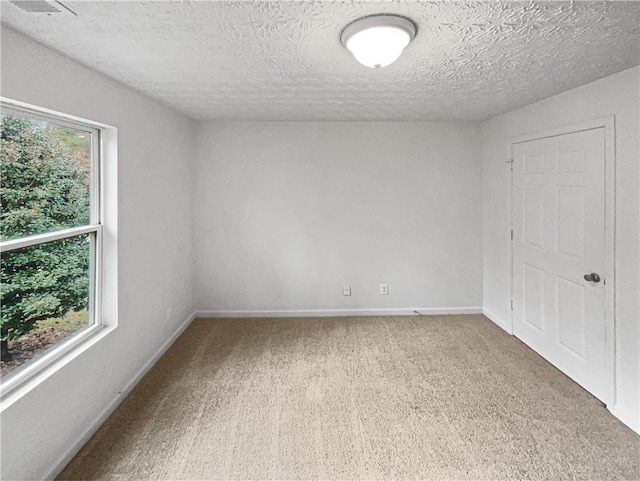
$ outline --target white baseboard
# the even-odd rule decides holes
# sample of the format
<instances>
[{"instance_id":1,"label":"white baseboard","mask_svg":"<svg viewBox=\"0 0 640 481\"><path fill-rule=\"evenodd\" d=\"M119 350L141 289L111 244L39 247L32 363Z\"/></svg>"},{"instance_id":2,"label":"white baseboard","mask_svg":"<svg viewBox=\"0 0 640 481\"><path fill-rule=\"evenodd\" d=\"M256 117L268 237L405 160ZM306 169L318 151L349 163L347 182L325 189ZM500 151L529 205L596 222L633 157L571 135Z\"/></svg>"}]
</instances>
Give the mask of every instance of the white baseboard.
<instances>
[{"instance_id":1,"label":"white baseboard","mask_svg":"<svg viewBox=\"0 0 640 481\"><path fill-rule=\"evenodd\" d=\"M510 323L503 320L491 312L486 309L482 310L483 315L489 319L496 324L496 325L504 330L509 334L513 334Z\"/></svg>"},{"instance_id":2,"label":"white baseboard","mask_svg":"<svg viewBox=\"0 0 640 481\"><path fill-rule=\"evenodd\" d=\"M633 415L627 411L621 408L617 405L615 405L610 408L608 408L610 412L624 424L638 434L640 434L640 421L637 415Z\"/></svg>"},{"instance_id":3,"label":"white baseboard","mask_svg":"<svg viewBox=\"0 0 640 481\"><path fill-rule=\"evenodd\" d=\"M72 459L97 431L102 425L153 366L177 339L196 317L195 311L181 324L171 336L141 368L129 382L107 406L99 415L95 421L85 432L75 444L71 446L56 464L54 468L43 479L50 480L54 480Z\"/></svg>"},{"instance_id":4,"label":"white baseboard","mask_svg":"<svg viewBox=\"0 0 640 481\"><path fill-rule=\"evenodd\" d=\"M361 316L393 316L438 315L469 314L482 314L482 308L478 307L470 307L468 308L402 308L380 309L318 309L296 310L205 310L196 312L196 317L203 318L266 318L289 317L338 317Z\"/></svg>"}]
</instances>

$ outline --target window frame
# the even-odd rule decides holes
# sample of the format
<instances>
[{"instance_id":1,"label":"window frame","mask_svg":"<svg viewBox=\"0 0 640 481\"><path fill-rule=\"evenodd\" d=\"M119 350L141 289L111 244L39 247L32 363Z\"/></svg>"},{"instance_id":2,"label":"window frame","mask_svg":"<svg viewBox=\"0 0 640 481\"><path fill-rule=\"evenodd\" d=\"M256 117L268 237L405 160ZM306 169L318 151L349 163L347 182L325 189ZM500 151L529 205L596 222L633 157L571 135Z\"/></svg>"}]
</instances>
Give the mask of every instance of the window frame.
<instances>
[{"instance_id":1,"label":"window frame","mask_svg":"<svg viewBox=\"0 0 640 481\"><path fill-rule=\"evenodd\" d=\"M35 359L27 361L15 374L9 373L0 380L0 400L4 401L9 396L50 368L77 351L105 327L103 316L103 286L104 242L103 238L104 208L104 132L107 127L97 123L0 97L0 113L35 120L41 120L55 125L91 133L89 172L90 209L89 224L35 235L27 236L0 242L0 254L23 248L87 234L89 239L89 303L88 307L90 323L78 333L60 341L52 346Z\"/></svg>"}]
</instances>

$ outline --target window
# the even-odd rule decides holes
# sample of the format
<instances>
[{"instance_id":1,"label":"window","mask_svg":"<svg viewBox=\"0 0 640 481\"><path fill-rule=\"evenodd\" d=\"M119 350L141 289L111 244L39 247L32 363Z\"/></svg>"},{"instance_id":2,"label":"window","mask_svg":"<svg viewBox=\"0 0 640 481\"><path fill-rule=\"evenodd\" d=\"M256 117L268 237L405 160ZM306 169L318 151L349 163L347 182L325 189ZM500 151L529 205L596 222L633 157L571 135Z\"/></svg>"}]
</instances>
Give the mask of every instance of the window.
<instances>
[{"instance_id":1,"label":"window","mask_svg":"<svg viewBox=\"0 0 640 481\"><path fill-rule=\"evenodd\" d=\"M3 101L0 105L0 276L1 305L0 316L2 357L0 374L3 388L41 371L97 330L102 324L101 310L103 243L101 180L101 128L93 124Z\"/></svg>"}]
</instances>

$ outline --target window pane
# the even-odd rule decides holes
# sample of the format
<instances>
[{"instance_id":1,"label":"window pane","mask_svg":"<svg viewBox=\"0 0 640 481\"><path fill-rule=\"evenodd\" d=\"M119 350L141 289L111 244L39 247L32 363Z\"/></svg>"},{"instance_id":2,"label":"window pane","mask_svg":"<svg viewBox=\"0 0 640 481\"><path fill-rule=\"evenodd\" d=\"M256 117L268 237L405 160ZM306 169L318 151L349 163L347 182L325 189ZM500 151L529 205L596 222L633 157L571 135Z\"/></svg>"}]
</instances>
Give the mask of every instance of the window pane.
<instances>
[{"instance_id":1,"label":"window pane","mask_svg":"<svg viewBox=\"0 0 640 481\"><path fill-rule=\"evenodd\" d=\"M56 345L63 340L89 326L92 321L89 314L90 268L93 233L28 247L0 254L0 285L2 310L0 314L2 350L1 373L3 379L10 372Z\"/></svg>"},{"instance_id":2,"label":"window pane","mask_svg":"<svg viewBox=\"0 0 640 481\"><path fill-rule=\"evenodd\" d=\"M91 133L43 121L2 114L0 118L0 205L0 237L2 241L90 224L90 175Z\"/></svg>"}]
</instances>

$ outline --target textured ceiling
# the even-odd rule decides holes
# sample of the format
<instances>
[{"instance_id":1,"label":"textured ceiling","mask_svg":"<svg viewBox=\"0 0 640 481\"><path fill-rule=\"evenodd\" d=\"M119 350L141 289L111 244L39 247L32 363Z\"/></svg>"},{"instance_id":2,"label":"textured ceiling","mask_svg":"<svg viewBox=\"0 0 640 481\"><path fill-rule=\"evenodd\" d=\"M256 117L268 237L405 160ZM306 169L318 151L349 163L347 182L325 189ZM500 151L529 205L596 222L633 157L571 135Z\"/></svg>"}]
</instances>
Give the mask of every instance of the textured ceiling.
<instances>
[{"instance_id":1,"label":"textured ceiling","mask_svg":"<svg viewBox=\"0 0 640 481\"><path fill-rule=\"evenodd\" d=\"M78 16L29 14L8 3L2 2L3 23L135 89L156 98L196 119L304 120L482 120L639 64L640 62L640 4L636 2L429 2L403 1L154 1L64 1ZM418 35L395 64L379 71L362 67L339 43L342 27L361 16L386 12L409 16L418 26Z\"/></svg>"}]
</instances>

